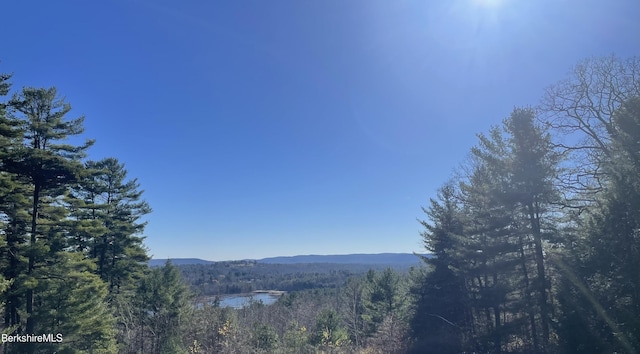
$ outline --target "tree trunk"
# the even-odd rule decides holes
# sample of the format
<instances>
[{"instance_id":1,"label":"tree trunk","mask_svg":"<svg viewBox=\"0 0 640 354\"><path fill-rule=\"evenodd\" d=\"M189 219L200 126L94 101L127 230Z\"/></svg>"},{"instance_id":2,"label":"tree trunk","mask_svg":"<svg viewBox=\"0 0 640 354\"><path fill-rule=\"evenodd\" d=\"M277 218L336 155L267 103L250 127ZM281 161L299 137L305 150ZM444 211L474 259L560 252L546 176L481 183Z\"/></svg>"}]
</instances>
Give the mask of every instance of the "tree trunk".
<instances>
[{"instance_id":1,"label":"tree trunk","mask_svg":"<svg viewBox=\"0 0 640 354\"><path fill-rule=\"evenodd\" d=\"M535 258L537 270L539 301L541 320L543 341L541 350L546 351L549 338L549 311L547 299L547 283L544 264L544 256L542 246L542 239L538 206L531 202L527 207L534 240L535 252Z\"/></svg>"},{"instance_id":2,"label":"tree trunk","mask_svg":"<svg viewBox=\"0 0 640 354\"><path fill-rule=\"evenodd\" d=\"M525 297L527 305L528 310L528 314L531 328L531 335L534 347L534 351L537 352L539 351L539 346L537 334L537 328L535 319L535 315L533 307L533 302L531 298L531 293L530 282L526 264L526 260L523 245L522 235L520 235L519 240L521 264L523 268L523 272L525 284Z\"/></svg>"},{"instance_id":3,"label":"tree trunk","mask_svg":"<svg viewBox=\"0 0 640 354\"><path fill-rule=\"evenodd\" d=\"M27 273L29 277L32 276L35 264L36 251L35 244L36 246L37 236L36 232L37 230L38 208L40 191L40 185L36 183L34 187L31 221L30 249L28 263L28 268ZM30 286L26 292L26 334L34 334L35 323L33 315L34 291ZM35 349L33 343L28 343L25 345L27 353L33 353Z\"/></svg>"}]
</instances>

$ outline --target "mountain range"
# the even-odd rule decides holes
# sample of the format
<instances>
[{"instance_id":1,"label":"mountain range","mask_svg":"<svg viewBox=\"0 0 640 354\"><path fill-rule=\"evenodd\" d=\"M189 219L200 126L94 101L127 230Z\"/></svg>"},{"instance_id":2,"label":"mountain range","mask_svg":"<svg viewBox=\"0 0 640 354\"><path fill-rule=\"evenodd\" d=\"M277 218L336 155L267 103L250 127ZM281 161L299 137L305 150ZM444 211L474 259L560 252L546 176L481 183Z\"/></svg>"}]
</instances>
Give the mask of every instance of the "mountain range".
<instances>
[{"instance_id":1,"label":"mountain range","mask_svg":"<svg viewBox=\"0 0 640 354\"><path fill-rule=\"evenodd\" d=\"M388 265L408 265L417 264L421 261L419 255L408 253L382 253L380 254L357 254L335 255L306 255L288 256L272 257L253 260L259 263L272 264L290 264L313 263L344 264L365 264ZM203 260L198 258L172 258L171 261L174 265L207 264L218 263L214 261ZM152 259L148 262L150 266L161 266L165 264L168 259ZM430 255L421 255L428 257Z\"/></svg>"}]
</instances>

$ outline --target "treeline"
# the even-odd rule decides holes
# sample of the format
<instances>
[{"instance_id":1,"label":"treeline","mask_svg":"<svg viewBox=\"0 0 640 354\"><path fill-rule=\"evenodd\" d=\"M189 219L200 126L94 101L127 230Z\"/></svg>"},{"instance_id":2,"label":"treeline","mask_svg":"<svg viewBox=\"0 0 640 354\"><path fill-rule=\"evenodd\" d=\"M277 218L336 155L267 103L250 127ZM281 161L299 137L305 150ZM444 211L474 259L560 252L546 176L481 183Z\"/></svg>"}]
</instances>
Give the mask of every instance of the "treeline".
<instances>
[{"instance_id":1,"label":"treeline","mask_svg":"<svg viewBox=\"0 0 640 354\"><path fill-rule=\"evenodd\" d=\"M142 192L137 181L128 178L125 166L113 157L96 161L86 158L93 141L89 140L79 145L70 144L83 132L83 117L69 119L70 105L58 96L55 88L24 88L8 98L10 75L0 75L0 95L6 97L0 104L0 294L3 319L1 332L9 338L2 346L3 353L98 353L137 352L148 340L146 336L160 318L154 312L157 301L166 301L161 296L187 288L179 281L179 272L148 271L148 258L142 235L145 224L140 218L152 210L141 198ZM30 342L30 337L53 334L43 342ZM50 341L60 339L56 334L62 334L62 343Z\"/></svg>"},{"instance_id":2,"label":"treeline","mask_svg":"<svg viewBox=\"0 0 640 354\"><path fill-rule=\"evenodd\" d=\"M266 265L247 271L251 264L220 264L224 269L195 267L192 272L186 271L186 278L198 285L209 285L228 277L237 288L208 289L215 292L243 291L242 284L248 276L255 285L262 276L264 287L295 290L322 287L313 291L288 294L274 306L255 305L239 310L195 306L194 293L183 280L179 269L171 264L149 269L143 234L145 224L141 219L152 210L142 198L142 191L136 179L129 179L124 165L115 158L92 160L87 155L93 141L75 145L70 143L83 133L83 117L68 119L72 107L57 95L55 88L24 88L9 97L9 74L0 77L0 95L5 97L0 106L0 295L3 319L1 331L9 339L1 345L4 353L220 353L275 352L298 353L363 348L365 338L373 338L386 315L399 309L403 301L396 293L401 276L390 270L381 275L370 271L366 281L351 281L345 289L354 291L351 302L344 301L339 288L355 268L364 273L364 266L348 265L349 270L337 270L322 264L305 265L291 273L296 266ZM306 280L300 273L313 271ZM276 279L266 276L272 272Z\"/></svg>"},{"instance_id":3,"label":"treeline","mask_svg":"<svg viewBox=\"0 0 640 354\"><path fill-rule=\"evenodd\" d=\"M571 76L550 87L537 107L515 108L503 123L478 136L478 141L451 181L446 182L424 210L427 219L422 221L424 248L435 256L424 260L425 266L403 276L391 270L367 273L365 277L350 277L342 287L289 294L272 306L255 305L238 311L209 307L195 312L194 328L199 335L190 341L193 352L351 353L640 353L640 57L623 60L613 56L589 59L577 64Z\"/></svg>"},{"instance_id":4,"label":"treeline","mask_svg":"<svg viewBox=\"0 0 640 354\"><path fill-rule=\"evenodd\" d=\"M479 352L484 353L587 353L640 353L640 58L621 60L615 57L587 59L576 66L572 76L548 89L539 108L516 108L502 125L478 136L479 140L455 179L445 184L427 208L423 237L426 249L434 253L436 257L424 261L432 267L416 288L417 301L411 327L415 350L443 353Z\"/></svg>"},{"instance_id":5,"label":"treeline","mask_svg":"<svg viewBox=\"0 0 640 354\"><path fill-rule=\"evenodd\" d=\"M343 286L347 279L356 275L362 275L371 270L383 270L390 265L352 264L312 263L286 264L270 264L253 261L228 261L209 264L178 265L183 278L191 287L194 292L199 295L217 295L247 293L257 290L275 289L289 292L325 288L337 288ZM409 269L410 265L398 264L391 268L397 271L406 273Z\"/></svg>"},{"instance_id":6,"label":"treeline","mask_svg":"<svg viewBox=\"0 0 640 354\"><path fill-rule=\"evenodd\" d=\"M86 157L92 141L77 145L67 143L82 132L82 118L66 119L71 107L57 96L55 89L24 88L0 104L0 287L4 322L1 333L17 336L28 334L64 334L62 343L3 343L5 353L425 353L588 353L640 353L640 58L625 60L609 56L580 62L570 77L549 88L537 108L516 108L501 124L482 135L453 180L447 181L425 209L422 238L433 258L424 259L425 266L402 275L390 269L354 276L342 271L312 273L312 277L327 276L329 287L288 293L272 306L257 304L238 310L212 306L194 307L193 294L182 279L179 269L171 264L151 269L143 243L144 215L150 212L136 179L127 179L125 167L115 158L93 161ZM265 288L282 289L295 275L277 268L257 268L247 263L230 266L226 269L194 267L183 274L197 289L223 293L252 288L265 277ZM0 95L8 96L8 75L0 76ZM213 287L229 276L238 289Z\"/></svg>"},{"instance_id":7,"label":"treeline","mask_svg":"<svg viewBox=\"0 0 640 354\"><path fill-rule=\"evenodd\" d=\"M410 290L411 276L407 273L400 273L389 268L381 271L371 270L364 274L350 277L338 288L324 288L293 292L283 295L275 304L267 306L257 302L241 309L222 308L214 304L198 308L189 314L189 325L181 338L191 353L289 353L293 354L316 353L376 353L381 354L407 352L410 342L408 326L411 312Z\"/></svg>"}]
</instances>

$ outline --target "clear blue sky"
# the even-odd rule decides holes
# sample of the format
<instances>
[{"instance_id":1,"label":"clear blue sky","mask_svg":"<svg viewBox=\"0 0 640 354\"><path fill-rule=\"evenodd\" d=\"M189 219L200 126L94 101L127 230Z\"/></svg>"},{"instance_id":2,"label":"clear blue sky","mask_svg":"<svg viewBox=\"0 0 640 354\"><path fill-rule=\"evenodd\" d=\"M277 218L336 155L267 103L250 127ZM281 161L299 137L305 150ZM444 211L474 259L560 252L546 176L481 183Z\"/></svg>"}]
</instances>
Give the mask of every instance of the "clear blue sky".
<instances>
[{"instance_id":1,"label":"clear blue sky","mask_svg":"<svg viewBox=\"0 0 640 354\"><path fill-rule=\"evenodd\" d=\"M586 57L614 54L624 57L640 54L640 1L565 0L263 1L76 0L72 1L6 1L0 7L3 14L0 72L13 72L14 91L23 86L56 87L73 106L72 116L86 115L86 137L97 139L89 157L96 159L113 155L125 163L131 177L137 177L154 212L148 216L147 245L155 258L197 257L212 260L256 258L281 255L404 252L421 251L421 208L458 166L476 142L475 134L499 123L516 106L537 104L545 87L564 78L574 64Z\"/></svg>"}]
</instances>

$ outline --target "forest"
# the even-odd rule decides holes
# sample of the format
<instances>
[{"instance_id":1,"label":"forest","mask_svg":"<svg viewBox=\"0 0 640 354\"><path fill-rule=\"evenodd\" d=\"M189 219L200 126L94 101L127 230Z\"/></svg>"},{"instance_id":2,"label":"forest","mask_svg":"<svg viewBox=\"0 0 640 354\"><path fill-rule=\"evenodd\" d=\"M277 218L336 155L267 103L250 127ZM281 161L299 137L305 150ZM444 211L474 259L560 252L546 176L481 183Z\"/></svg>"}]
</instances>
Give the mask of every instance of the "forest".
<instances>
[{"instance_id":1,"label":"forest","mask_svg":"<svg viewBox=\"0 0 640 354\"><path fill-rule=\"evenodd\" d=\"M83 117L73 117L70 106L54 88L11 88L11 75L0 75L0 297L3 319L1 329L3 353L580 353L640 353L640 97L640 58L607 57L589 58L577 63L567 77L549 86L535 106L515 108L501 123L477 135L477 142L452 175L418 213L424 251L433 255L408 271L380 269L287 272L275 265L247 271L248 262L213 265L148 267L144 217L151 212L139 183L117 158L90 160L91 140L75 144L83 134ZM240 310L216 305L194 306L197 295L247 292L259 287L288 291L273 305L254 303Z\"/></svg>"},{"instance_id":2,"label":"forest","mask_svg":"<svg viewBox=\"0 0 640 354\"><path fill-rule=\"evenodd\" d=\"M306 290L326 288L339 288L351 277L363 275L370 270L381 271L390 268L400 273L406 273L413 266L409 264L347 264L323 263L272 264L253 261L225 261L207 265L199 264L177 265L183 279L197 296L210 296L248 293L258 290L275 289L288 292ZM419 256L415 256L417 260Z\"/></svg>"}]
</instances>

